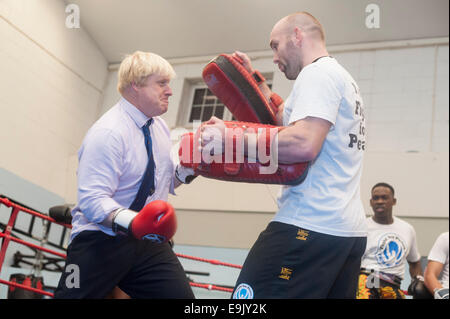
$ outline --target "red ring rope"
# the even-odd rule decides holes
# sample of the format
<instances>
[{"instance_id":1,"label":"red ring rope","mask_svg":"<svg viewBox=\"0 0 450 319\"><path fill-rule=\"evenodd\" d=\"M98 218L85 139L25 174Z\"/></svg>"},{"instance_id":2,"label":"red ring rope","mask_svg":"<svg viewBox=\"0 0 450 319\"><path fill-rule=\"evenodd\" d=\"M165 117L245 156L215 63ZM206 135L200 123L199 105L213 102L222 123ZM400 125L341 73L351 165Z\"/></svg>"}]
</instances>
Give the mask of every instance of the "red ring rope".
<instances>
[{"instance_id":1,"label":"red ring rope","mask_svg":"<svg viewBox=\"0 0 450 319\"><path fill-rule=\"evenodd\" d=\"M202 288L210 290L216 290L221 291L228 292L232 293L234 289L228 288L217 286L210 284L203 284L195 283L191 282L190 285L194 287Z\"/></svg>"},{"instance_id":2,"label":"red ring rope","mask_svg":"<svg viewBox=\"0 0 450 319\"><path fill-rule=\"evenodd\" d=\"M211 260L203 258L190 256L188 255L180 254L176 254L178 257L183 258L189 259L201 262L210 263L214 265L218 265L223 266L235 268L242 269L242 266L229 263L223 262L216 260Z\"/></svg>"},{"instance_id":3,"label":"red ring rope","mask_svg":"<svg viewBox=\"0 0 450 319\"><path fill-rule=\"evenodd\" d=\"M6 245L2 244L0 255L2 258L6 252L7 243L11 240L24 245L50 253L66 259L66 255L40 246L35 245L13 237L10 235L17 213L10 220L6 228L5 232L0 232L0 238L7 240ZM16 210L19 210L24 212L60 225L69 228L72 226L70 225L57 222L52 218L35 211L26 208L12 202L9 199L0 197L0 204L3 204L8 207L12 207ZM241 269L243 266L224 262L218 260L214 260L191 256L183 254L176 254L178 257L208 263L215 265ZM27 286L13 282L0 279L0 284L5 284L11 286L13 286L45 295L52 297L55 297L52 293L39 289ZM218 286L210 284L203 284L190 282L191 286L205 289L222 291L231 293L233 289ZM0 257L0 270L3 262ZM407 295L406 291L403 292Z\"/></svg>"}]
</instances>

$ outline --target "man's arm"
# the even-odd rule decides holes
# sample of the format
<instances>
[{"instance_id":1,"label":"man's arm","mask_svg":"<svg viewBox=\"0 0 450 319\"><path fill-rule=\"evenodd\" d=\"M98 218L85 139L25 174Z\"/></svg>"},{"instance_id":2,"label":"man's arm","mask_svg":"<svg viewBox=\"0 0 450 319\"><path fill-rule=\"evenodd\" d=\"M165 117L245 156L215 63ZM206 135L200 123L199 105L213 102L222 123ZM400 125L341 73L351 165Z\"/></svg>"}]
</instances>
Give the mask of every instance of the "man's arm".
<instances>
[{"instance_id":1,"label":"man's arm","mask_svg":"<svg viewBox=\"0 0 450 319\"><path fill-rule=\"evenodd\" d=\"M316 158L320 151L327 135L332 124L328 121L320 118L312 117L308 117L298 121L282 130L277 134L278 144L278 163L291 164L311 161ZM221 134L222 138L225 137L225 125L223 120L213 117L207 122L208 126L201 128L205 130L209 128L213 129L213 134ZM257 149L253 146L249 146L249 140L247 135L244 136L245 145L244 150L246 156L249 149ZM203 142L208 142L212 139L208 136ZM254 144L258 139L252 139ZM222 139L222 144L225 145L224 139Z\"/></svg>"},{"instance_id":2,"label":"man's arm","mask_svg":"<svg viewBox=\"0 0 450 319\"><path fill-rule=\"evenodd\" d=\"M409 267L409 271L411 278L413 278L417 276L421 276L422 275L422 271L421 264L420 260L416 262L409 262L408 260Z\"/></svg>"},{"instance_id":3,"label":"man's arm","mask_svg":"<svg viewBox=\"0 0 450 319\"><path fill-rule=\"evenodd\" d=\"M312 117L308 117L295 123L278 133L278 161L281 163L287 164L312 161L316 158L320 151L327 135L332 124L328 121L320 118Z\"/></svg>"},{"instance_id":4,"label":"man's arm","mask_svg":"<svg viewBox=\"0 0 450 319\"><path fill-rule=\"evenodd\" d=\"M279 106L278 111L276 115L276 125L281 126L283 125L283 115L284 107L284 103L283 103Z\"/></svg>"},{"instance_id":5,"label":"man's arm","mask_svg":"<svg viewBox=\"0 0 450 319\"><path fill-rule=\"evenodd\" d=\"M86 140L83 145L77 172L78 196L78 204L82 213L90 222L97 223L108 222L107 220L112 212L123 207L112 198L118 186L119 180L119 173L122 169L122 145L119 137L114 135L114 132L107 129L96 129Z\"/></svg>"},{"instance_id":6,"label":"man's arm","mask_svg":"<svg viewBox=\"0 0 450 319\"><path fill-rule=\"evenodd\" d=\"M433 294L435 289L439 289L442 288L442 284L438 281L439 276L443 269L443 264L439 262L435 261L429 260L426 268L424 274L424 282L429 291Z\"/></svg>"},{"instance_id":7,"label":"man's arm","mask_svg":"<svg viewBox=\"0 0 450 319\"><path fill-rule=\"evenodd\" d=\"M174 187L175 189L179 187L179 186L183 184L184 183L180 182L175 176L173 177L174 181Z\"/></svg>"}]
</instances>

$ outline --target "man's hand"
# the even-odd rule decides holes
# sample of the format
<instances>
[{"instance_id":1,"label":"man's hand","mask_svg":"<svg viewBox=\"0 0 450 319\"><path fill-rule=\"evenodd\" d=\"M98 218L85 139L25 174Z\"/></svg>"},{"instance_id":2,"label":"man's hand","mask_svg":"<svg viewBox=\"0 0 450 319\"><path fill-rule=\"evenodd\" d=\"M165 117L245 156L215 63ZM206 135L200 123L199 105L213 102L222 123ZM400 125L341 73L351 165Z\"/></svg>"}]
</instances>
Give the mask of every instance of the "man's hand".
<instances>
[{"instance_id":1,"label":"man's hand","mask_svg":"<svg viewBox=\"0 0 450 319\"><path fill-rule=\"evenodd\" d=\"M209 144L209 146L214 148L214 150L224 150L226 127L224 121L214 116L209 120L202 126L200 130L200 134L201 146L203 147ZM218 153L214 155L219 155Z\"/></svg>"},{"instance_id":2,"label":"man's hand","mask_svg":"<svg viewBox=\"0 0 450 319\"><path fill-rule=\"evenodd\" d=\"M127 235L131 235L140 240L150 240L155 242L162 243L169 241L175 234L177 227L177 221L174 208L168 203L161 200L155 200L146 205L139 213L128 209L118 209L113 215L112 228L115 233L122 233Z\"/></svg>"},{"instance_id":3,"label":"man's hand","mask_svg":"<svg viewBox=\"0 0 450 319\"><path fill-rule=\"evenodd\" d=\"M252 74L254 71L253 67L252 67L250 59L247 54L244 53L239 51L236 51L231 55L235 58L239 60L239 61L250 74Z\"/></svg>"},{"instance_id":4,"label":"man's hand","mask_svg":"<svg viewBox=\"0 0 450 319\"><path fill-rule=\"evenodd\" d=\"M434 298L437 299L449 299L449 289L447 288L438 288L434 290Z\"/></svg>"}]
</instances>

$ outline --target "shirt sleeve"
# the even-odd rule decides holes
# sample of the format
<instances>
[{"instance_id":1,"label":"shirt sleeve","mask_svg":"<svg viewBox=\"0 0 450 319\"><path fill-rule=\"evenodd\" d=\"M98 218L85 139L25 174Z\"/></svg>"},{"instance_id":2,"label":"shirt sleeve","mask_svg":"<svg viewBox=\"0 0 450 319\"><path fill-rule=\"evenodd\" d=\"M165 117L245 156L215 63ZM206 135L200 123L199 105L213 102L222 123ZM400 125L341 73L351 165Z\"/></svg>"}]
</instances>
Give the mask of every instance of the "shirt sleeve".
<instances>
[{"instance_id":1,"label":"shirt sleeve","mask_svg":"<svg viewBox=\"0 0 450 319\"><path fill-rule=\"evenodd\" d=\"M176 167L174 166L173 174L172 177L169 188L169 193L173 195L176 195L175 190L175 179L176 179L175 175L175 171Z\"/></svg>"},{"instance_id":2,"label":"shirt sleeve","mask_svg":"<svg viewBox=\"0 0 450 319\"><path fill-rule=\"evenodd\" d=\"M421 257L420 253L418 249L417 241L416 237L416 233L413 227L411 230L412 235L411 240L411 246L410 251L406 259L407 259L408 262L412 262L414 263L419 261Z\"/></svg>"},{"instance_id":3,"label":"shirt sleeve","mask_svg":"<svg viewBox=\"0 0 450 319\"><path fill-rule=\"evenodd\" d=\"M449 247L448 238L445 238L445 234L441 234L436 241L433 246L428 256L428 260L440 262L440 263L445 264L446 261L448 256Z\"/></svg>"},{"instance_id":4,"label":"shirt sleeve","mask_svg":"<svg viewBox=\"0 0 450 319\"><path fill-rule=\"evenodd\" d=\"M315 117L324 119L330 122L334 127L338 113L342 97L342 90L336 80L330 72L326 72L323 68L313 65L303 70L294 85L294 94L289 99L294 103L291 115L289 119L289 124L307 117Z\"/></svg>"},{"instance_id":5,"label":"shirt sleeve","mask_svg":"<svg viewBox=\"0 0 450 319\"><path fill-rule=\"evenodd\" d=\"M112 197L118 186L123 164L123 146L120 137L115 136L111 130L101 128L95 130L89 134L84 143L79 155L78 180L78 200L81 211L90 222L97 223L101 222L113 211L122 207Z\"/></svg>"},{"instance_id":6,"label":"shirt sleeve","mask_svg":"<svg viewBox=\"0 0 450 319\"><path fill-rule=\"evenodd\" d=\"M169 193L176 196L177 195L175 191L176 175L176 169L179 164L180 164L180 160L178 152L180 147L180 143L179 141L172 145L170 152L170 158L172 162L173 167L172 174L172 178L169 189Z\"/></svg>"}]
</instances>

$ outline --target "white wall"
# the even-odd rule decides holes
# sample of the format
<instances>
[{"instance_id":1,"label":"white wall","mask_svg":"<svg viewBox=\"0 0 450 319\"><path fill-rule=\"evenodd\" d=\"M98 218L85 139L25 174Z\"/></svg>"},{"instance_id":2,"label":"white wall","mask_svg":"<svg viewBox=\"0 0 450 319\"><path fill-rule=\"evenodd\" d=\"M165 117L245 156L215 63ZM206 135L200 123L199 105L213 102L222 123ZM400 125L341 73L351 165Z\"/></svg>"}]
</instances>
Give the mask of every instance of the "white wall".
<instances>
[{"instance_id":1,"label":"white wall","mask_svg":"<svg viewBox=\"0 0 450 319\"><path fill-rule=\"evenodd\" d=\"M72 186L75 173L73 159L87 130L99 116L102 95L107 73L107 61L90 36L82 29L70 29L65 26L66 16L65 10L66 4L61 0L1 0L0 5L0 110L0 137L2 144L0 151L0 167L49 191L66 199L73 193ZM8 194L7 186L1 192Z\"/></svg>"}]
</instances>

